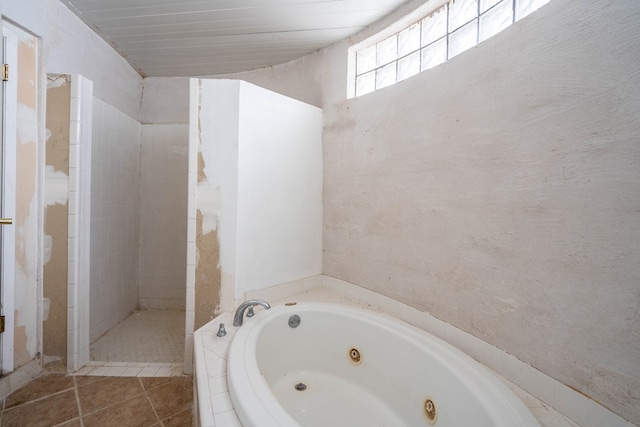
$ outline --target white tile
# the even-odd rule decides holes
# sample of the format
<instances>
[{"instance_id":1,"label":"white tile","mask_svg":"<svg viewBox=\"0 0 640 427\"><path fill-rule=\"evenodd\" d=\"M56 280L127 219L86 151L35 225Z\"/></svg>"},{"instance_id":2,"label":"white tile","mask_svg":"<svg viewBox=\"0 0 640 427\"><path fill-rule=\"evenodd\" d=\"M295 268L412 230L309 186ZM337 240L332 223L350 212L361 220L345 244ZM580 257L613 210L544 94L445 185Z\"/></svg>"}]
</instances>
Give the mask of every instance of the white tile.
<instances>
[{"instance_id":1,"label":"white tile","mask_svg":"<svg viewBox=\"0 0 640 427\"><path fill-rule=\"evenodd\" d=\"M134 377L139 376L139 375L143 368L141 367L125 367L121 373L120 376L127 377Z\"/></svg>"},{"instance_id":2,"label":"white tile","mask_svg":"<svg viewBox=\"0 0 640 427\"><path fill-rule=\"evenodd\" d=\"M215 427L243 427L237 416L235 410L230 411L226 411L221 413L216 413L214 417L215 419Z\"/></svg>"},{"instance_id":3,"label":"white tile","mask_svg":"<svg viewBox=\"0 0 640 427\"><path fill-rule=\"evenodd\" d=\"M498 374L496 374L502 381L506 383L516 396L522 400L529 409L544 406L544 405L541 401L525 391L510 381L506 379Z\"/></svg>"},{"instance_id":4,"label":"white tile","mask_svg":"<svg viewBox=\"0 0 640 427\"><path fill-rule=\"evenodd\" d=\"M68 235L69 238L77 238L78 236L78 227L72 225L72 221L73 221L77 224L76 218L70 218L73 217L77 217L77 215L75 215L69 214Z\"/></svg>"},{"instance_id":5,"label":"white tile","mask_svg":"<svg viewBox=\"0 0 640 427\"><path fill-rule=\"evenodd\" d=\"M159 367L158 371L154 374L154 377L171 377L175 368L168 366L162 366L164 367Z\"/></svg>"},{"instance_id":6,"label":"white tile","mask_svg":"<svg viewBox=\"0 0 640 427\"><path fill-rule=\"evenodd\" d=\"M160 368L158 367L145 367L139 372L138 376L141 377L152 377L157 373Z\"/></svg>"},{"instance_id":7,"label":"white tile","mask_svg":"<svg viewBox=\"0 0 640 427\"><path fill-rule=\"evenodd\" d=\"M78 243L76 238L68 238L68 261L77 261L78 251ZM76 278L71 282L76 283L77 283L77 275Z\"/></svg>"},{"instance_id":8,"label":"white tile","mask_svg":"<svg viewBox=\"0 0 640 427\"><path fill-rule=\"evenodd\" d=\"M80 99L75 97L71 97L70 102L70 121L73 122L79 122L80 120L80 114L81 110Z\"/></svg>"},{"instance_id":9,"label":"white tile","mask_svg":"<svg viewBox=\"0 0 640 427\"><path fill-rule=\"evenodd\" d=\"M194 244L188 244L187 249L187 265L196 265L196 245Z\"/></svg>"},{"instance_id":10,"label":"white tile","mask_svg":"<svg viewBox=\"0 0 640 427\"><path fill-rule=\"evenodd\" d=\"M71 334L72 338L67 340L67 352L73 354L77 354L78 350L77 339L73 339L77 338L76 333L76 331L68 331L69 334Z\"/></svg>"},{"instance_id":11,"label":"white tile","mask_svg":"<svg viewBox=\"0 0 640 427\"><path fill-rule=\"evenodd\" d=\"M186 285L187 289L194 289L195 287L195 265L187 265L186 274ZM194 306L189 307L189 299L187 299L187 305L186 309L189 310L193 310ZM193 300L190 301L193 303Z\"/></svg>"},{"instance_id":12,"label":"white tile","mask_svg":"<svg viewBox=\"0 0 640 427\"><path fill-rule=\"evenodd\" d=\"M100 367L96 367L90 371L87 375L94 376L105 376L106 374L111 368L102 366Z\"/></svg>"},{"instance_id":13,"label":"white tile","mask_svg":"<svg viewBox=\"0 0 640 427\"><path fill-rule=\"evenodd\" d=\"M170 376L181 376L185 375L183 366L181 363L181 366L172 368L172 370Z\"/></svg>"},{"instance_id":14,"label":"white tile","mask_svg":"<svg viewBox=\"0 0 640 427\"><path fill-rule=\"evenodd\" d=\"M114 361L116 362L106 362L104 365L104 366L109 367L126 367L128 366L128 362Z\"/></svg>"},{"instance_id":15,"label":"white tile","mask_svg":"<svg viewBox=\"0 0 640 427\"><path fill-rule=\"evenodd\" d=\"M196 219L194 218L188 218L187 221L187 243L191 242L195 243L196 241Z\"/></svg>"},{"instance_id":16,"label":"white tile","mask_svg":"<svg viewBox=\"0 0 640 427\"><path fill-rule=\"evenodd\" d=\"M206 372L211 376L220 376L226 373L227 365L226 360L221 358L214 354L209 353L205 353L206 367Z\"/></svg>"},{"instance_id":17,"label":"white tile","mask_svg":"<svg viewBox=\"0 0 640 427\"><path fill-rule=\"evenodd\" d=\"M116 366L112 367L109 367L107 371L104 375L107 376L122 376L122 374L126 369L125 367L119 366L120 367Z\"/></svg>"},{"instance_id":18,"label":"white tile","mask_svg":"<svg viewBox=\"0 0 640 427\"><path fill-rule=\"evenodd\" d=\"M71 80L71 97L74 98L79 98L83 96L83 88L82 79L77 75L72 75Z\"/></svg>"},{"instance_id":19,"label":"white tile","mask_svg":"<svg viewBox=\"0 0 640 427\"><path fill-rule=\"evenodd\" d=\"M596 402L592 400L589 400L588 418L588 422L587 426L594 427L599 427L603 426L612 427L633 427L633 424L625 420L619 416L600 405Z\"/></svg>"},{"instance_id":20,"label":"white tile","mask_svg":"<svg viewBox=\"0 0 640 427\"><path fill-rule=\"evenodd\" d=\"M92 366L84 366L84 367L73 373L73 375L80 376L90 375L88 374L95 368Z\"/></svg>"},{"instance_id":21,"label":"white tile","mask_svg":"<svg viewBox=\"0 0 640 427\"><path fill-rule=\"evenodd\" d=\"M185 339L185 348L184 371L185 374L191 374L193 370L193 335L186 334Z\"/></svg>"},{"instance_id":22,"label":"white tile","mask_svg":"<svg viewBox=\"0 0 640 427\"><path fill-rule=\"evenodd\" d=\"M69 286L77 286L78 282L78 262L74 260L68 260L68 275L67 279ZM70 306L77 307L77 295L67 294L72 299L73 303L68 305Z\"/></svg>"},{"instance_id":23,"label":"white tile","mask_svg":"<svg viewBox=\"0 0 640 427\"><path fill-rule=\"evenodd\" d=\"M79 191L79 182L78 178L79 172L78 168L69 168L68 184L69 192L78 191Z\"/></svg>"},{"instance_id":24,"label":"white tile","mask_svg":"<svg viewBox=\"0 0 640 427\"><path fill-rule=\"evenodd\" d=\"M77 318L77 312L76 308L72 307L67 307L67 325L71 325L72 327L67 330L70 331L75 331L78 329Z\"/></svg>"},{"instance_id":25,"label":"white tile","mask_svg":"<svg viewBox=\"0 0 640 427\"><path fill-rule=\"evenodd\" d=\"M69 281L67 288L67 307L69 308L78 307L78 304L77 285L72 283Z\"/></svg>"},{"instance_id":26,"label":"white tile","mask_svg":"<svg viewBox=\"0 0 640 427\"><path fill-rule=\"evenodd\" d=\"M80 167L80 155L79 146L77 145L70 145L69 148L69 167L78 168Z\"/></svg>"},{"instance_id":27,"label":"white tile","mask_svg":"<svg viewBox=\"0 0 640 427\"><path fill-rule=\"evenodd\" d=\"M578 427L577 425L550 408L545 406L541 407L532 408L531 411L540 423L542 427Z\"/></svg>"},{"instance_id":28,"label":"white tile","mask_svg":"<svg viewBox=\"0 0 640 427\"><path fill-rule=\"evenodd\" d=\"M228 387L227 380L226 376L217 376L215 377L210 377L208 378L210 393L213 394L228 392Z\"/></svg>"},{"instance_id":29,"label":"white tile","mask_svg":"<svg viewBox=\"0 0 640 427\"><path fill-rule=\"evenodd\" d=\"M143 368L149 366L149 363L145 362L128 362L127 365L127 367L136 367Z\"/></svg>"},{"instance_id":30,"label":"white tile","mask_svg":"<svg viewBox=\"0 0 640 427\"><path fill-rule=\"evenodd\" d=\"M216 427L214 421L214 416L212 407L211 400L208 396L203 396L203 392L198 395L198 402L197 402L200 425L207 427Z\"/></svg>"},{"instance_id":31,"label":"white tile","mask_svg":"<svg viewBox=\"0 0 640 427\"><path fill-rule=\"evenodd\" d=\"M212 403L212 407L214 414L224 412L233 409L233 404L231 400L230 395L227 391L222 393L212 394L211 397Z\"/></svg>"},{"instance_id":32,"label":"white tile","mask_svg":"<svg viewBox=\"0 0 640 427\"><path fill-rule=\"evenodd\" d=\"M206 350L213 353L221 358L225 360L227 359L227 355L230 347L230 342L219 338L215 336L205 340L204 345Z\"/></svg>"},{"instance_id":33,"label":"white tile","mask_svg":"<svg viewBox=\"0 0 640 427\"><path fill-rule=\"evenodd\" d=\"M69 138L69 148L73 147L77 148L81 140L81 132L80 123L76 122L70 122L69 133L70 131ZM69 167L79 167L78 158L71 159L70 156L69 163Z\"/></svg>"},{"instance_id":34,"label":"white tile","mask_svg":"<svg viewBox=\"0 0 640 427\"><path fill-rule=\"evenodd\" d=\"M195 319L195 313L196 312L192 311L187 310L185 316L185 324L188 328L188 325L194 325ZM193 328L190 329L193 330Z\"/></svg>"}]
</instances>

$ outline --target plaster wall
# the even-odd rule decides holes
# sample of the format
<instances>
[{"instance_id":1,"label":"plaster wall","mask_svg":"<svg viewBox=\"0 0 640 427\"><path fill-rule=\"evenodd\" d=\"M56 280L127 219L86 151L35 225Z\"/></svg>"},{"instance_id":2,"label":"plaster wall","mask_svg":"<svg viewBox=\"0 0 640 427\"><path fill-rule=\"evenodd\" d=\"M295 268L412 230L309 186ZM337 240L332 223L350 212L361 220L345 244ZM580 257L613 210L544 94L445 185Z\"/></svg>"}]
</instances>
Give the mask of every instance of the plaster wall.
<instances>
[{"instance_id":1,"label":"plaster wall","mask_svg":"<svg viewBox=\"0 0 640 427\"><path fill-rule=\"evenodd\" d=\"M187 208L188 124L144 124L142 128L142 140L140 158L140 231L138 276L139 298L139 306L147 308L162 308L185 309L185 281L187 217Z\"/></svg>"},{"instance_id":2,"label":"plaster wall","mask_svg":"<svg viewBox=\"0 0 640 427\"><path fill-rule=\"evenodd\" d=\"M142 125L118 109L94 97L93 104L93 117L91 195L91 280L90 303L90 340L93 341L122 320L138 306L138 268L140 160Z\"/></svg>"},{"instance_id":3,"label":"plaster wall","mask_svg":"<svg viewBox=\"0 0 640 427\"><path fill-rule=\"evenodd\" d=\"M637 53L640 48L640 3L632 0L554 1L489 40L442 65L388 88L354 100L346 100L346 41L290 64L236 76L301 99L315 100L324 108L324 244L323 273L360 285L430 313L502 349L635 423L640 425L640 319L640 148L640 64ZM308 75L308 89L301 86Z\"/></svg>"},{"instance_id":4,"label":"plaster wall","mask_svg":"<svg viewBox=\"0 0 640 427\"><path fill-rule=\"evenodd\" d=\"M322 259L322 111L318 108L245 82L240 82L238 160L238 178L235 298L243 299L244 293L321 274Z\"/></svg>"},{"instance_id":5,"label":"plaster wall","mask_svg":"<svg viewBox=\"0 0 640 427\"><path fill-rule=\"evenodd\" d=\"M189 78L175 77L150 77L143 80L143 94L141 108L141 122L144 124L189 124Z\"/></svg>"},{"instance_id":6,"label":"plaster wall","mask_svg":"<svg viewBox=\"0 0 640 427\"><path fill-rule=\"evenodd\" d=\"M90 29L58 0L2 0L0 6L3 17L21 26L41 39L42 52L41 59L42 72L64 74L79 74L94 82L94 95L105 102L112 105L139 121L142 90L142 78L113 48Z\"/></svg>"}]
</instances>

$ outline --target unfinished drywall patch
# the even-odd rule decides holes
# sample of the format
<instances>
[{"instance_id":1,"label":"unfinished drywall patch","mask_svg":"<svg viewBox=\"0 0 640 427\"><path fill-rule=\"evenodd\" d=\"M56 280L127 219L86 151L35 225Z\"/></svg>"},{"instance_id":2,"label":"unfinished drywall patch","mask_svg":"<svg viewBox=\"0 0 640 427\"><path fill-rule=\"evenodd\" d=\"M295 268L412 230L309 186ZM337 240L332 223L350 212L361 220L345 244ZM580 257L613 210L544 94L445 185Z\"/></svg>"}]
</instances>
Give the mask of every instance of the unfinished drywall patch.
<instances>
[{"instance_id":1,"label":"unfinished drywall patch","mask_svg":"<svg viewBox=\"0 0 640 427\"><path fill-rule=\"evenodd\" d=\"M37 107L37 93L38 81L36 64L37 54L36 38L24 33L20 33L17 43L18 70L15 74L17 78L17 110L16 161L18 165L16 177L16 212L15 223L16 247L15 282L14 367L19 367L34 359L39 351L39 326L40 317L38 309L39 290L38 285L38 250L39 234L38 227L39 205L37 199L38 156L37 151L38 132Z\"/></svg>"},{"instance_id":2,"label":"unfinished drywall patch","mask_svg":"<svg viewBox=\"0 0 640 427\"><path fill-rule=\"evenodd\" d=\"M216 229L205 233L203 231L203 215L198 209L196 221L196 243L197 247L196 268L195 307L195 329L199 328L214 318L220 303L221 277L221 272L219 266L219 243Z\"/></svg>"},{"instance_id":3,"label":"unfinished drywall patch","mask_svg":"<svg viewBox=\"0 0 640 427\"><path fill-rule=\"evenodd\" d=\"M68 194L70 114L71 92L71 77L66 75L48 75L47 80L46 105L46 116L45 123L47 134L45 146L45 202L44 229L46 246L43 273L43 295L49 311L43 317L43 350L45 363L56 362L65 365L67 353L67 295L68 273Z\"/></svg>"},{"instance_id":4,"label":"unfinished drywall patch","mask_svg":"<svg viewBox=\"0 0 640 427\"><path fill-rule=\"evenodd\" d=\"M220 297L222 279L220 265L220 247L217 230L217 215L220 204L220 194L214 188L207 178L205 160L201 150L199 149L197 159L197 182L198 208L196 212L196 249L195 310L194 331L214 318L220 305ZM202 139L199 138L199 148L202 147Z\"/></svg>"}]
</instances>

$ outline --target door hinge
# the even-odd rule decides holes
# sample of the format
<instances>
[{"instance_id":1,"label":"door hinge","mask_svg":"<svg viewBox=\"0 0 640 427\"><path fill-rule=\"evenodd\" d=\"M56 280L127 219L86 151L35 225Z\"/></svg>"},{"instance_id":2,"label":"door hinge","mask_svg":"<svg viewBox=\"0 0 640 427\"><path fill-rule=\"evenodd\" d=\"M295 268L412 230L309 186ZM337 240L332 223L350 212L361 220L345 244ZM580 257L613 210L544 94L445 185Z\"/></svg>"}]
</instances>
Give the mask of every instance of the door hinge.
<instances>
[{"instance_id":1,"label":"door hinge","mask_svg":"<svg viewBox=\"0 0 640 427\"><path fill-rule=\"evenodd\" d=\"M5 316L0 316L0 333L4 333L5 329Z\"/></svg>"},{"instance_id":2,"label":"door hinge","mask_svg":"<svg viewBox=\"0 0 640 427\"><path fill-rule=\"evenodd\" d=\"M9 65L7 64L3 64L2 69L2 80L4 81L8 81L9 79Z\"/></svg>"}]
</instances>

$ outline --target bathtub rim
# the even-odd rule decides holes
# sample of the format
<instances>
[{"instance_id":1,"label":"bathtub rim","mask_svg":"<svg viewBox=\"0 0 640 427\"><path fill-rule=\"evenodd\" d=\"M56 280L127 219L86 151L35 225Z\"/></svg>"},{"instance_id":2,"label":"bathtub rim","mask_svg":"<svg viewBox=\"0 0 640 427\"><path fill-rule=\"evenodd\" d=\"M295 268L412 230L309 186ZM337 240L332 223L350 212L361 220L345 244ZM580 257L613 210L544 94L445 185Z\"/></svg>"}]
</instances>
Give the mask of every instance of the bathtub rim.
<instances>
[{"instance_id":1,"label":"bathtub rim","mask_svg":"<svg viewBox=\"0 0 640 427\"><path fill-rule=\"evenodd\" d=\"M316 309L334 311L348 315L356 315L368 323L376 322L387 328L400 328L403 335L413 341L429 341L456 359L455 365L474 373L475 381L481 382L484 387L489 387L499 403L513 418L518 420L521 427L539 427L540 423L523 401L488 368L455 346L432 334L386 313L346 304L319 302L297 302L294 306L276 305L270 310L261 311L239 328L230 346L227 361L227 381L230 395L238 417L243 424L265 426L301 427L299 423L290 415L278 401L260 372L255 355L257 343L257 336L267 323L260 319L274 316L283 311L307 311ZM251 395L239 396L239 389L252 390ZM244 411L245 407L251 407L251 413ZM239 399L245 399L243 404L239 404Z\"/></svg>"}]
</instances>

